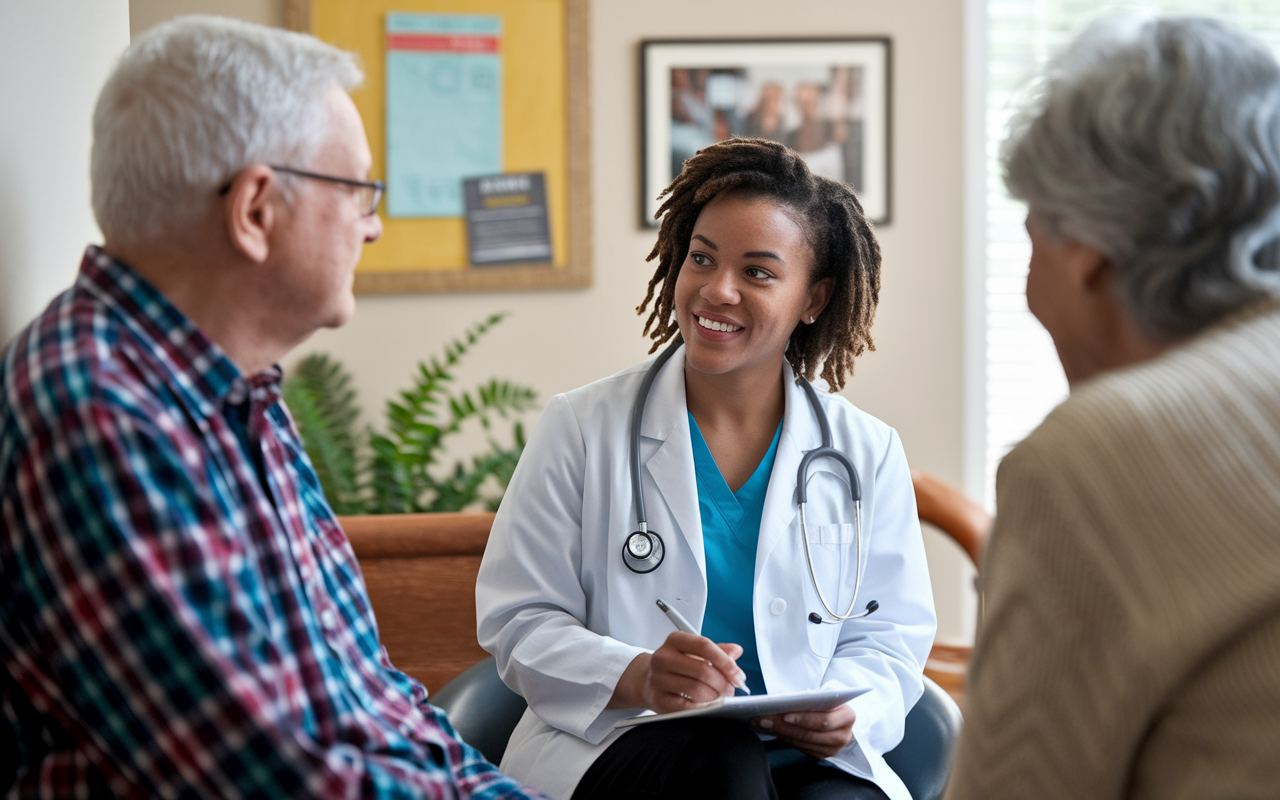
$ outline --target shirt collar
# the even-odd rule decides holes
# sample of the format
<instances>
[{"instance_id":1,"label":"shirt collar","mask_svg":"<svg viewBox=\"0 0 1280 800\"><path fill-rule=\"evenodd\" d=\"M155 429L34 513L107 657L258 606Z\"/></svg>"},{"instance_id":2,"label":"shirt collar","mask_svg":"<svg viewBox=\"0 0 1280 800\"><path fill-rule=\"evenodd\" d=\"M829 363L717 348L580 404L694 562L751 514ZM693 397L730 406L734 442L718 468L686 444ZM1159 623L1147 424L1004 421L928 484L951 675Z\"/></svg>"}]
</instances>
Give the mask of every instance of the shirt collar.
<instances>
[{"instance_id":1,"label":"shirt collar","mask_svg":"<svg viewBox=\"0 0 1280 800\"><path fill-rule=\"evenodd\" d=\"M85 253L77 280L77 288L92 295L121 317L123 322L147 347L150 356L157 360L170 377L172 386L199 418L206 418L218 412L225 403L239 404L255 390L279 385L282 373L277 365L247 379L224 352L158 290L128 266L96 246L90 246Z\"/></svg>"}]
</instances>

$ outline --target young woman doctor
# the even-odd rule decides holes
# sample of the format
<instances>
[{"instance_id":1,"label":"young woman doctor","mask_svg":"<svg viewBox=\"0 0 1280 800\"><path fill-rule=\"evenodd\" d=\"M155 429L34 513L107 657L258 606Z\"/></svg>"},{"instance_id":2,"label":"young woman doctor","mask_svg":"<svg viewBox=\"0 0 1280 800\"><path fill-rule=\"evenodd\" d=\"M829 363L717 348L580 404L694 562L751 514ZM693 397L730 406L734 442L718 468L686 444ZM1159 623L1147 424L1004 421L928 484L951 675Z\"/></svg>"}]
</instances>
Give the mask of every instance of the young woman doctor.
<instances>
[{"instance_id":1,"label":"young woman doctor","mask_svg":"<svg viewBox=\"0 0 1280 800\"><path fill-rule=\"evenodd\" d=\"M652 361L554 398L536 425L495 520L477 583L479 640L495 657L504 682L530 702L500 764L503 770L557 798L910 798L881 755L901 740L905 715L922 693L921 672L935 632L934 610L908 467L896 432L833 393L808 396L796 377L820 374L832 390L841 388L856 356L868 347L879 284L879 250L856 197L846 186L812 174L796 153L768 140L736 138L700 151L665 192L655 274L640 310L655 302L644 331L658 346L678 336L684 343L655 374L638 429L640 480L649 530L661 541L662 554L623 553L638 524L631 474L632 409ZM734 693L736 685L769 694L845 686L868 691L830 711L784 714L752 723L692 718L614 730L614 723L648 709L668 713ZM815 460L807 470L806 549L797 501L797 472L805 453L823 445L823 428L813 404L821 404L833 441L861 478L861 508L854 507L849 472L833 457ZM675 631L657 599L677 609L702 635ZM874 599L879 610L850 618Z\"/></svg>"}]
</instances>

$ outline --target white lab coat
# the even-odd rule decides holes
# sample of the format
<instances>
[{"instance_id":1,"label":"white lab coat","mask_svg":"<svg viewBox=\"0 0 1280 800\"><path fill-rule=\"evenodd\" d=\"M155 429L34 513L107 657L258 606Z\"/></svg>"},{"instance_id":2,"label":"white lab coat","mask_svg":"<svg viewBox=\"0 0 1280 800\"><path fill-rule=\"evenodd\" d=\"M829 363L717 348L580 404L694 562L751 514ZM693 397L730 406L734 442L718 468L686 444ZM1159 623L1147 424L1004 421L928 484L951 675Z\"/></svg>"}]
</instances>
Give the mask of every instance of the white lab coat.
<instances>
[{"instance_id":1,"label":"white lab coat","mask_svg":"<svg viewBox=\"0 0 1280 800\"><path fill-rule=\"evenodd\" d=\"M641 431L642 477L649 528L663 537L666 561L650 574L635 574L622 562L623 539L637 528L628 462L631 408L649 361L551 400L532 433L495 520L477 581L478 637L482 646L495 655L500 675L530 706L513 733L500 769L556 798L568 800L586 769L621 733L612 724L638 711L605 709L624 668L639 654L660 647L674 627L654 603L658 597L676 606L696 628L702 623L707 597L702 533L685 394L683 349L664 366L653 384ZM856 713L853 743L832 760L839 768L876 782L892 800L910 800L906 788L881 757L902 738L905 715L922 694L922 669L937 626L909 468L895 431L838 396L819 391L837 446L859 471L862 488L864 572L857 608L876 598L881 608L869 617L840 624L812 624L807 614L822 611L805 562L795 498L797 469L804 453L821 445L819 422L789 366L784 364L786 395L783 429L763 509L754 576L754 625L761 670L770 694L836 686L871 689L851 703ZM812 463L806 514L815 570L830 604L843 613L854 585L854 511L842 467L829 458Z\"/></svg>"}]
</instances>

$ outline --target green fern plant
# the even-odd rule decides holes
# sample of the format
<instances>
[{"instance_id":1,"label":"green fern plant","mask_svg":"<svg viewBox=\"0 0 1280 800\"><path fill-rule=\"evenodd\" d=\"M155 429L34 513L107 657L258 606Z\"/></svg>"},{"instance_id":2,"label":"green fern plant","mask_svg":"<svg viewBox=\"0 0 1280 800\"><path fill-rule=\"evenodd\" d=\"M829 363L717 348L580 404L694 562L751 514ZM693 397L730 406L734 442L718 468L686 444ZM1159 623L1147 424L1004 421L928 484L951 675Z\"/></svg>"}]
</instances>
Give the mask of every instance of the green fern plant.
<instances>
[{"instance_id":1,"label":"green fern plant","mask_svg":"<svg viewBox=\"0 0 1280 800\"><path fill-rule=\"evenodd\" d=\"M446 385L454 382L454 369L484 334L506 317L502 313L489 316L446 345L442 354L419 364L411 386L386 405L386 433L366 429L363 439L354 430L359 414L349 374L337 361L323 354L304 358L284 384L284 394L321 483L337 514L457 511L477 503L495 510L525 445L524 429L518 419L512 424L513 445L505 446L492 436L494 416L507 419L534 406L537 394L530 388L495 379L466 392L451 393ZM439 477L446 438L460 431L464 423L475 418L486 433L488 450L465 461L458 461Z\"/></svg>"},{"instance_id":2,"label":"green fern plant","mask_svg":"<svg viewBox=\"0 0 1280 800\"><path fill-rule=\"evenodd\" d=\"M364 513L366 505L361 496L361 477L356 428L359 412L351 377L339 362L323 353L305 357L282 384L282 394L302 437L305 448L327 497L335 512L339 514Z\"/></svg>"}]
</instances>

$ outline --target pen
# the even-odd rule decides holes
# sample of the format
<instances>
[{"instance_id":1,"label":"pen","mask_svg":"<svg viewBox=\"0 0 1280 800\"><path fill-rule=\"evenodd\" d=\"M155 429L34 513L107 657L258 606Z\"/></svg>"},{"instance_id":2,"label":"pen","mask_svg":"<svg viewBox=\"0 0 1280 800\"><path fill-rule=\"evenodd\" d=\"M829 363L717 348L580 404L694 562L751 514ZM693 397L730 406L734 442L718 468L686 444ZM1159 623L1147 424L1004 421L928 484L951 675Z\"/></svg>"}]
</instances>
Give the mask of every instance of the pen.
<instances>
[{"instance_id":1,"label":"pen","mask_svg":"<svg viewBox=\"0 0 1280 800\"><path fill-rule=\"evenodd\" d=\"M680 613L676 608L667 605L663 600L659 599L655 601L657 605L672 622L679 631L696 635L699 635L699 631L695 630L692 626Z\"/></svg>"},{"instance_id":2,"label":"pen","mask_svg":"<svg viewBox=\"0 0 1280 800\"><path fill-rule=\"evenodd\" d=\"M668 605L661 599L657 599L656 604L667 616L679 631L696 635L700 635L676 608ZM750 690L746 687L744 682L739 679L733 684L747 694L750 694Z\"/></svg>"}]
</instances>

